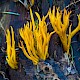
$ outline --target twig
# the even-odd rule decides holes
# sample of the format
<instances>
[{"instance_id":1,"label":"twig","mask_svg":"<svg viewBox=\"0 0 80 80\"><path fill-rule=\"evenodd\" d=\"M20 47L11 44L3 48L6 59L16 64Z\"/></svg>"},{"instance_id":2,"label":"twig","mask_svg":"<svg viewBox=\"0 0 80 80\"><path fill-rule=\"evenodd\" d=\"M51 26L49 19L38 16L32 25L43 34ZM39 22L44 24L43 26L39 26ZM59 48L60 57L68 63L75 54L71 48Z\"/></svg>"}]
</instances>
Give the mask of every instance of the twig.
<instances>
[{"instance_id":1,"label":"twig","mask_svg":"<svg viewBox=\"0 0 80 80\"><path fill-rule=\"evenodd\" d=\"M80 0L78 1L75 2L75 1L71 3L67 6L65 8L71 7L70 6L75 4L79 2L80 2ZM63 11L63 10L62 9L62 11Z\"/></svg>"},{"instance_id":2,"label":"twig","mask_svg":"<svg viewBox=\"0 0 80 80\"><path fill-rule=\"evenodd\" d=\"M0 27L4 30L2 31L6 32L1 22L0 21Z\"/></svg>"},{"instance_id":3,"label":"twig","mask_svg":"<svg viewBox=\"0 0 80 80\"><path fill-rule=\"evenodd\" d=\"M78 52L80 50L80 46L77 50Z\"/></svg>"},{"instance_id":4,"label":"twig","mask_svg":"<svg viewBox=\"0 0 80 80\"><path fill-rule=\"evenodd\" d=\"M5 72L1 71L0 72L0 73L3 77L5 80L9 80L9 79L5 77Z\"/></svg>"}]
</instances>

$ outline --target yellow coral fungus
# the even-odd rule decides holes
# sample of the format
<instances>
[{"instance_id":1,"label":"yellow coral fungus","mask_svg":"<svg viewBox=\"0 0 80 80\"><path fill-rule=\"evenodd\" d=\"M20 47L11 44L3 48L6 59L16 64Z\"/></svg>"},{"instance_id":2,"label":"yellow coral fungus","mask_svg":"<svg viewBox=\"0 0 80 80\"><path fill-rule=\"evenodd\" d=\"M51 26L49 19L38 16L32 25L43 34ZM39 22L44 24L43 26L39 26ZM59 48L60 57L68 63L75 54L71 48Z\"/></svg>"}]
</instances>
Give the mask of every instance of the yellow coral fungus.
<instances>
[{"instance_id":1,"label":"yellow coral fungus","mask_svg":"<svg viewBox=\"0 0 80 80\"><path fill-rule=\"evenodd\" d=\"M36 27L34 19L31 8L30 11L31 19L30 23L28 22L25 26L24 24L24 28L20 28L19 31L20 35L22 38L26 46L26 49L25 49L22 41L20 41L21 45L21 47L19 43L19 46L22 50L25 56L31 60L32 60L32 61L36 66L38 64L39 60L45 60L48 56L49 55L48 52L48 48L49 42L51 35L55 32L48 33L47 30L47 25L45 21L46 17L47 19L48 13L44 18L44 15L42 19L41 19L39 14L36 12L35 13L38 18L39 21L38 26L39 27ZM27 52L26 50L27 48Z\"/></svg>"},{"instance_id":2,"label":"yellow coral fungus","mask_svg":"<svg viewBox=\"0 0 80 80\"><path fill-rule=\"evenodd\" d=\"M11 30L12 36L10 36L10 32L8 28L7 31L6 36L7 48L7 58L6 59L9 65L12 69L17 69L18 68L17 64L16 55L15 47L14 34L13 28L11 26ZM11 37L12 37L12 38L11 39Z\"/></svg>"},{"instance_id":3,"label":"yellow coral fungus","mask_svg":"<svg viewBox=\"0 0 80 80\"><path fill-rule=\"evenodd\" d=\"M57 12L55 12L55 7L53 7L52 13L50 8L49 13L49 18L51 23L54 30L59 36L63 45L64 51L67 51L65 52L69 53L69 49L71 41L71 39L80 29L80 15L79 13L78 18L79 22L77 28L76 26L76 30L75 28L71 33L71 27L73 25L70 25L70 28L69 25L69 17L71 13L71 11L69 12L68 13L66 9L64 9L64 12L62 16L62 11L59 10L59 8L57 8ZM69 27L69 33L70 34L66 34L67 28ZM61 19L63 16L63 22Z\"/></svg>"}]
</instances>

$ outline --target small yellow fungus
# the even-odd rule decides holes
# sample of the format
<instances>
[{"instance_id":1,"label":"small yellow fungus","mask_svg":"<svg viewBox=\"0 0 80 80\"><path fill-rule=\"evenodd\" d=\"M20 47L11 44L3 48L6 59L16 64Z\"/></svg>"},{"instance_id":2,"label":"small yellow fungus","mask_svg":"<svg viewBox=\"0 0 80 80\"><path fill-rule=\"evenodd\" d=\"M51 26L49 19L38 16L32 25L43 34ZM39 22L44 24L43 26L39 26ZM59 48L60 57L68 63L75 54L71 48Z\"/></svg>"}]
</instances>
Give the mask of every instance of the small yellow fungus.
<instances>
[{"instance_id":1,"label":"small yellow fungus","mask_svg":"<svg viewBox=\"0 0 80 80\"><path fill-rule=\"evenodd\" d=\"M34 0L31 0L31 6L35 5L34 4Z\"/></svg>"}]
</instances>

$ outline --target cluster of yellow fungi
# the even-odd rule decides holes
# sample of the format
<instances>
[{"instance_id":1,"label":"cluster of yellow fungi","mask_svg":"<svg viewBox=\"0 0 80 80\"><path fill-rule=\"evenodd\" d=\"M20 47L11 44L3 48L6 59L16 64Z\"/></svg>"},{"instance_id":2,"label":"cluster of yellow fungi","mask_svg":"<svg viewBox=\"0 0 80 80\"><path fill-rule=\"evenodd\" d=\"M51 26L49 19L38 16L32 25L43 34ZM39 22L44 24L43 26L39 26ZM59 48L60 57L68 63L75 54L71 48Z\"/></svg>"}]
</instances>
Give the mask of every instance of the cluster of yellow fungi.
<instances>
[{"instance_id":1,"label":"cluster of yellow fungi","mask_svg":"<svg viewBox=\"0 0 80 80\"><path fill-rule=\"evenodd\" d=\"M71 38L80 30L80 13L78 16L78 22L79 20L78 25L72 32L71 29L72 23L69 27L69 19L71 12L72 11L69 12L68 10L68 13L66 9L64 9L64 13L62 15L62 11L60 11L58 7L56 10L54 6L52 12L50 8L49 13L49 18L53 28L56 33L58 34L63 45L64 51L68 53L66 54L69 54L69 50L71 42ZM68 26L69 28L69 34L66 33ZM63 18L63 21L60 19ZM57 13L56 11L57 9Z\"/></svg>"},{"instance_id":2,"label":"cluster of yellow fungi","mask_svg":"<svg viewBox=\"0 0 80 80\"><path fill-rule=\"evenodd\" d=\"M78 21L79 19L78 25L75 30L71 31L71 26L73 26L69 24L69 19L71 12L72 11L68 12L67 13L66 9L64 9L64 13L61 13L63 12L58 9L60 8L55 9L55 6L51 12L51 8L48 12L47 15L42 17L41 19L40 16L36 11L35 13L38 19L38 25L35 24L34 18L32 12L31 8L30 11L31 21L26 23L23 28L21 28L19 29L19 33L21 37L23 40L22 42L20 39L19 48L21 48L24 54L28 59L32 60L33 64L36 65L37 65L40 60L46 60L46 59L49 55L48 50L50 38L52 34L56 32L58 34L63 45L64 51L68 53L69 53L69 48L71 43L71 39L80 29L80 13L78 16ZM18 68L16 58L15 43L14 38L14 34L13 29L11 26L12 38L11 40L10 33L9 29L8 28L6 36L7 48L7 57L6 59L10 67L14 69ZM46 21L45 21L48 16L49 16L50 22L51 23L54 30L54 31L50 33L48 32L47 31L47 26ZM66 33L68 26L69 28L69 34ZM63 21L60 19L63 18ZM12 43L11 41L12 39Z\"/></svg>"},{"instance_id":3,"label":"cluster of yellow fungi","mask_svg":"<svg viewBox=\"0 0 80 80\"><path fill-rule=\"evenodd\" d=\"M12 35L10 37L10 32L8 28L7 31L6 36L7 48L7 57L6 58L7 62L12 69L17 69L19 67L17 65L18 63L16 59L16 55L15 46L14 33L12 26L11 28L11 33Z\"/></svg>"},{"instance_id":4,"label":"cluster of yellow fungi","mask_svg":"<svg viewBox=\"0 0 80 80\"><path fill-rule=\"evenodd\" d=\"M24 28L19 29L20 36L21 36L26 46L27 50L27 52L24 46L22 41L20 41L21 43L21 47L19 44L19 46L22 50L25 56L31 60L32 60L33 64L37 65L39 61L40 60L44 60L49 56L48 51L48 47L51 35L55 32L48 33L47 30L47 25L45 21L45 19L46 19L48 15L47 15L44 17L43 15L42 19L41 19L39 14L36 12L35 13L39 21L39 23L36 27L34 19L31 8L30 11L31 19L30 24L28 21L26 25L24 25Z\"/></svg>"}]
</instances>

